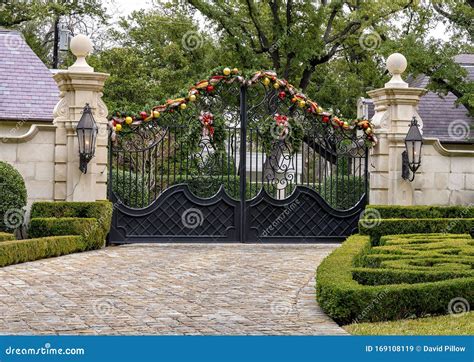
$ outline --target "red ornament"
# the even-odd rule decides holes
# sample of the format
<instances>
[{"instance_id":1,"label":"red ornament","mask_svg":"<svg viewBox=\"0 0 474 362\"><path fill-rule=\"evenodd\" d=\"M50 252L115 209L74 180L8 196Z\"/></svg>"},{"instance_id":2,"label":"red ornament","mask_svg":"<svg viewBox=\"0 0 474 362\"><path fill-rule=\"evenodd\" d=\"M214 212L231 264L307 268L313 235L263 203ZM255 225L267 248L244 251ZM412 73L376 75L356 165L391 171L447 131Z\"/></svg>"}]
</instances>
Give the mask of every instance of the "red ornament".
<instances>
[{"instance_id":1,"label":"red ornament","mask_svg":"<svg viewBox=\"0 0 474 362\"><path fill-rule=\"evenodd\" d=\"M329 122L330 118L329 116L325 115L323 115L322 118L322 122L327 123Z\"/></svg>"},{"instance_id":2,"label":"red ornament","mask_svg":"<svg viewBox=\"0 0 474 362\"><path fill-rule=\"evenodd\" d=\"M139 113L141 114L140 115L142 119L146 119L148 115L147 116L147 112L143 111Z\"/></svg>"},{"instance_id":3,"label":"red ornament","mask_svg":"<svg viewBox=\"0 0 474 362\"><path fill-rule=\"evenodd\" d=\"M284 91L279 92L279 95L278 95L281 100L283 100L286 96L286 92Z\"/></svg>"},{"instance_id":4,"label":"red ornament","mask_svg":"<svg viewBox=\"0 0 474 362\"><path fill-rule=\"evenodd\" d=\"M284 115L281 115L277 113L274 116L274 120L275 120L277 125L282 126L288 126L288 117Z\"/></svg>"},{"instance_id":5,"label":"red ornament","mask_svg":"<svg viewBox=\"0 0 474 362\"><path fill-rule=\"evenodd\" d=\"M213 91L214 90L214 86L212 85L208 85L206 88L207 92L209 92L209 93Z\"/></svg>"}]
</instances>

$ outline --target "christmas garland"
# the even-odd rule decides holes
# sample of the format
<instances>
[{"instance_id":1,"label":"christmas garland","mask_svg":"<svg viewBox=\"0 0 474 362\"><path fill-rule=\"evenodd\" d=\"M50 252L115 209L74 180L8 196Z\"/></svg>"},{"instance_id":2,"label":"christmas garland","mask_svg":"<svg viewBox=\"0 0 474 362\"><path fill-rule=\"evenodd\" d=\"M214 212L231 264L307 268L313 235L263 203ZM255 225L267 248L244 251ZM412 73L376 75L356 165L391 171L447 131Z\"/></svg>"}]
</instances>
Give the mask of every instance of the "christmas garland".
<instances>
[{"instance_id":1,"label":"christmas garland","mask_svg":"<svg viewBox=\"0 0 474 362\"><path fill-rule=\"evenodd\" d=\"M274 71L260 71L255 73L248 79L236 68L220 67L209 78L198 82L190 88L185 96L179 98L167 100L165 104L153 107L150 112L143 111L138 115L127 114L119 112L110 118L109 124L112 140L115 140L119 133L159 118L161 114L179 111L185 111L188 105L196 101L199 97L212 96L218 85L224 83L229 84L236 82L250 87L260 82L266 87L272 86L278 92L278 96L282 101L289 98L291 102L315 117L319 121L332 126L335 129L340 129L345 131L362 130L369 144L374 145L378 142L373 130L373 125L366 119L358 119L352 120L342 119L324 110L315 102L311 100L284 79L279 79ZM214 115L207 111L208 115L202 115L195 121L201 126L202 134L212 139L214 135L214 129L212 125ZM274 118L277 127L285 127L282 118ZM295 126L295 121L290 118L286 120L290 125ZM292 148L297 149L295 143ZM294 136L294 142L298 142ZM269 128L268 124L264 127Z\"/></svg>"}]
</instances>

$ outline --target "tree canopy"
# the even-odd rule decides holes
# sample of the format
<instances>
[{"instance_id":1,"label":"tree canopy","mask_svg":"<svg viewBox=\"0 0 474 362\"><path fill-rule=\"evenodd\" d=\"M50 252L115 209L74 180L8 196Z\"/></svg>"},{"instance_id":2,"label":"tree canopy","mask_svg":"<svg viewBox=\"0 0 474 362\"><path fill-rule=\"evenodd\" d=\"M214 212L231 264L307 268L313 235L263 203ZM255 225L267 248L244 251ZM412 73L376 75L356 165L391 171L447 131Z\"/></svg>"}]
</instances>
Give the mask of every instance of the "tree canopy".
<instances>
[{"instance_id":1,"label":"tree canopy","mask_svg":"<svg viewBox=\"0 0 474 362\"><path fill-rule=\"evenodd\" d=\"M456 54L473 52L474 1L441 1L423 2L416 0L363 1L359 0L268 0L264 1L248 0L185 0L155 1L152 9L136 11L105 26L104 21L113 17L113 12L105 8L99 0L61 0L45 2L34 0L9 2L0 9L0 25L17 28L23 32L28 42L42 59L49 63L51 56L51 23L59 17L74 19L68 23L77 31L85 31L93 35L96 50L90 61L97 70L111 73L105 89L104 97L110 109L138 110L159 103L207 75L212 68L219 65L233 66L246 70L273 69L322 105L343 116L355 117L357 98L365 95L367 90L382 86L389 79L384 64L386 57L395 51L403 53L407 57L409 65L407 73L413 76L423 73L430 77L428 88L442 95L451 91L472 115L474 106L473 83L468 80L466 71L453 61ZM432 38L433 31L437 26L446 29L443 40Z\"/></svg>"}]
</instances>

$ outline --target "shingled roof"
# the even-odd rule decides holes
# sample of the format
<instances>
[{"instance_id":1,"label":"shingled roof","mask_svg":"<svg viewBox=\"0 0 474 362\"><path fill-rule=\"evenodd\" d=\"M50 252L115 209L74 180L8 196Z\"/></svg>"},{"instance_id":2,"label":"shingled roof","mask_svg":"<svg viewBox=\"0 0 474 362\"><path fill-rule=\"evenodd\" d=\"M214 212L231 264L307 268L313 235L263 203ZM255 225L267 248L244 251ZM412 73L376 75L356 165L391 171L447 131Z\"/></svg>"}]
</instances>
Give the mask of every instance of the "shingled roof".
<instances>
[{"instance_id":1,"label":"shingled roof","mask_svg":"<svg viewBox=\"0 0 474 362\"><path fill-rule=\"evenodd\" d=\"M457 98L454 94L450 93L442 97L433 92L429 92L421 98L419 105L419 113L424 125L423 128L424 136L429 137L434 137L438 138L443 142L463 143L469 141L468 139L464 140L455 139L451 138L448 132L450 123L454 121L461 121L471 125L474 121L473 117L469 117L467 109L462 105L455 105ZM474 54L462 54L455 57L455 61L468 71L469 81L474 81ZM429 77L425 75L421 75L408 81L410 87L416 87L425 88L429 81Z\"/></svg>"},{"instance_id":2,"label":"shingled roof","mask_svg":"<svg viewBox=\"0 0 474 362\"><path fill-rule=\"evenodd\" d=\"M15 120L51 122L53 119L53 110L59 98L59 91L50 71L29 47L20 33L15 31L0 29L0 120Z\"/></svg>"}]
</instances>

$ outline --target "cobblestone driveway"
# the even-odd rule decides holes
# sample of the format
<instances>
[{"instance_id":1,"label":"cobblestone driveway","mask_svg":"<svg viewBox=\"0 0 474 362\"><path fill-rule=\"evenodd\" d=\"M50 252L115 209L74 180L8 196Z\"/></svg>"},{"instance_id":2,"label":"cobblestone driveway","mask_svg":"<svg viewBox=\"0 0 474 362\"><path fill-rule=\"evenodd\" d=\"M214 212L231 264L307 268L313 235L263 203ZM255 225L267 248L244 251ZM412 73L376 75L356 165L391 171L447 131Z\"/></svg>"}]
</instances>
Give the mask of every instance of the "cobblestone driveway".
<instances>
[{"instance_id":1,"label":"cobblestone driveway","mask_svg":"<svg viewBox=\"0 0 474 362\"><path fill-rule=\"evenodd\" d=\"M327 317L317 305L314 298L314 270L323 258L334 249L335 245L251 245L237 244L227 245L197 244L161 245L112 246L103 250L60 257L0 269L0 334L240 334L346 334L343 330Z\"/></svg>"}]
</instances>

